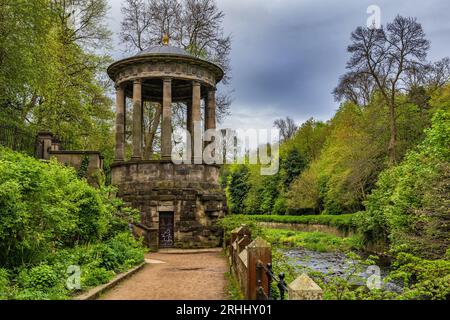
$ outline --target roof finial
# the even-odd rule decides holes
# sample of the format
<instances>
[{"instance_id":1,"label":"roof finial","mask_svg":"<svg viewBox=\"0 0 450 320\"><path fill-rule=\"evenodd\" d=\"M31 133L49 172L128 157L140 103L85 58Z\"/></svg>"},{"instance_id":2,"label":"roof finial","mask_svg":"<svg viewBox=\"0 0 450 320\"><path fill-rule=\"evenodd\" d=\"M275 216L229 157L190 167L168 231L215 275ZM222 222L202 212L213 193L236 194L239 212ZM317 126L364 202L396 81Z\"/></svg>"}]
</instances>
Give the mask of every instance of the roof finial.
<instances>
[{"instance_id":1,"label":"roof finial","mask_svg":"<svg viewBox=\"0 0 450 320\"><path fill-rule=\"evenodd\" d=\"M169 44L169 38L168 34L164 34L162 41L162 42L164 46L168 46Z\"/></svg>"}]
</instances>

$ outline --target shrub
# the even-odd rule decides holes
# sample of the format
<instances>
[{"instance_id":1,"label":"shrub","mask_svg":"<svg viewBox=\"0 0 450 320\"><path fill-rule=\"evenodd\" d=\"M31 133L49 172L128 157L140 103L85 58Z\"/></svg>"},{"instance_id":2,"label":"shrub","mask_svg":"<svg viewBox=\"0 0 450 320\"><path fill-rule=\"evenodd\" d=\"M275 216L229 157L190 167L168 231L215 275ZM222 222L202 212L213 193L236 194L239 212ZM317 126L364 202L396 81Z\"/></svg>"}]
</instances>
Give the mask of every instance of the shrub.
<instances>
[{"instance_id":1,"label":"shrub","mask_svg":"<svg viewBox=\"0 0 450 320\"><path fill-rule=\"evenodd\" d=\"M423 257L436 259L442 257L450 244L448 218L450 179L450 111L438 111L434 117L432 127L426 131L426 137L424 141L417 149L410 152L402 163L395 167L384 171L377 182L377 186L366 202L367 210L365 214L361 215L360 228L364 233L367 242L385 241L390 243L393 249L407 251Z\"/></svg>"},{"instance_id":2,"label":"shrub","mask_svg":"<svg viewBox=\"0 0 450 320\"><path fill-rule=\"evenodd\" d=\"M114 271L108 270L106 268L93 266L85 266L82 270L81 282L82 288L87 288L92 287L106 283L110 281L115 275Z\"/></svg>"},{"instance_id":3,"label":"shrub","mask_svg":"<svg viewBox=\"0 0 450 320\"><path fill-rule=\"evenodd\" d=\"M45 291L52 288L56 286L58 282L58 277L57 273L53 270L51 266L47 265L41 265L31 269L30 271L22 271L20 275L20 279L19 280L23 287L41 291Z\"/></svg>"},{"instance_id":4,"label":"shrub","mask_svg":"<svg viewBox=\"0 0 450 320\"><path fill-rule=\"evenodd\" d=\"M0 300L3 300L8 298L9 286L9 274L8 270L0 268Z\"/></svg>"},{"instance_id":5,"label":"shrub","mask_svg":"<svg viewBox=\"0 0 450 320\"><path fill-rule=\"evenodd\" d=\"M111 197L115 189L103 187L96 189L83 180L79 180L74 169L62 165L55 162L45 163L24 155L0 147L0 213L0 266L12 268L27 264L37 264L56 249L82 244L101 241L108 236L113 236L117 229L125 230L127 225L127 219L132 219L132 214L125 213L123 217L117 218L118 211L122 209L122 202Z\"/></svg>"}]
</instances>

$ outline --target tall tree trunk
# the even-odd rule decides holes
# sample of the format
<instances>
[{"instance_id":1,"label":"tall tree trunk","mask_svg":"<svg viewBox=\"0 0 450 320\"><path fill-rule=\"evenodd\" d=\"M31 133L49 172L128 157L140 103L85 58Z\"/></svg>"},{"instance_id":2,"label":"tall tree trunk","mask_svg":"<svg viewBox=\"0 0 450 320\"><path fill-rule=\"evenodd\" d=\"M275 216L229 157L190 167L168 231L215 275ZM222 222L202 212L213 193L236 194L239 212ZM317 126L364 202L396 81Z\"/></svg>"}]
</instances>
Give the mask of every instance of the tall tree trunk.
<instances>
[{"instance_id":1,"label":"tall tree trunk","mask_svg":"<svg viewBox=\"0 0 450 320\"><path fill-rule=\"evenodd\" d=\"M393 167L396 163L396 155L397 133L396 117L395 106L395 102L390 101L389 105L390 121L390 140L388 149L389 157L389 166Z\"/></svg>"},{"instance_id":2,"label":"tall tree trunk","mask_svg":"<svg viewBox=\"0 0 450 320\"><path fill-rule=\"evenodd\" d=\"M155 136L161 120L162 110L161 106L159 103L156 108L154 117L149 129L148 134L146 134L145 139L144 159L148 160L152 160L151 159L153 155L153 147Z\"/></svg>"}]
</instances>

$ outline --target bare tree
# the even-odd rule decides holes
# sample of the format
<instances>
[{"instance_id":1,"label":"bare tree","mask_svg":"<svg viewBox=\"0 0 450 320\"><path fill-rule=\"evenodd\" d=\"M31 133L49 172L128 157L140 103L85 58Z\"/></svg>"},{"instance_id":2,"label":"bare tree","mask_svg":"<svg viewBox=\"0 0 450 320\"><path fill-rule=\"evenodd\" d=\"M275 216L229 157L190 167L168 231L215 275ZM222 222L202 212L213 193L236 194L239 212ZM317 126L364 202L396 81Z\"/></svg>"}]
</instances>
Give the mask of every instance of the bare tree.
<instances>
[{"instance_id":1,"label":"bare tree","mask_svg":"<svg viewBox=\"0 0 450 320\"><path fill-rule=\"evenodd\" d=\"M150 25L151 17L148 6L148 1L144 0L125 0L125 3L122 5L121 10L123 17L121 24L121 31L120 35L121 41L125 43L128 51L134 52L135 51L143 51L151 42L147 31Z\"/></svg>"},{"instance_id":2,"label":"bare tree","mask_svg":"<svg viewBox=\"0 0 450 320\"><path fill-rule=\"evenodd\" d=\"M293 137L296 132L297 132L298 128L293 119L292 119L288 117L285 119L278 119L274 121L274 127L278 128L280 131L280 135L282 140L285 141Z\"/></svg>"},{"instance_id":3,"label":"bare tree","mask_svg":"<svg viewBox=\"0 0 450 320\"><path fill-rule=\"evenodd\" d=\"M333 94L336 101L341 101L345 100L350 101L361 107L367 106L376 88L373 80L368 73L364 72L359 73L357 72L349 72L342 76L339 81L339 85L334 89Z\"/></svg>"},{"instance_id":4,"label":"bare tree","mask_svg":"<svg viewBox=\"0 0 450 320\"><path fill-rule=\"evenodd\" d=\"M358 27L351 35L351 44L347 49L352 55L347 64L350 73L342 78L338 87L335 91L340 92L339 87L345 86L342 82L356 74L369 76L374 83L376 90L380 92L389 110L390 128L390 140L388 148L390 166L394 165L396 161L397 130L396 115L396 98L398 93L407 89L407 71L426 63L425 59L430 46L429 41L425 39L425 34L421 26L415 18L397 16L392 23L387 24L387 30L363 27Z\"/></svg>"},{"instance_id":5,"label":"bare tree","mask_svg":"<svg viewBox=\"0 0 450 320\"><path fill-rule=\"evenodd\" d=\"M100 47L109 45L111 33L108 28L106 22L106 18L109 8L108 4L106 0L52 0L51 7L58 15L62 29L62 40L66 43L71 43L75 42L83 46L84 50L95 50Z\"/></svg>"}]
</instances>

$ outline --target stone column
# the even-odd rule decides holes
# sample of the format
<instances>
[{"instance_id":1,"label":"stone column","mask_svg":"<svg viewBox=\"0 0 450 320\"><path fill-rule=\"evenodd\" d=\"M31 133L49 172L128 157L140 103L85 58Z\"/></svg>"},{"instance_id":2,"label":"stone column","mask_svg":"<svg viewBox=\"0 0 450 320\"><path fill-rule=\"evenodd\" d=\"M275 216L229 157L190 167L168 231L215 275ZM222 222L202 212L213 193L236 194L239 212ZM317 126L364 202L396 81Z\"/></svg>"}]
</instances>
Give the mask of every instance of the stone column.
<instances>
[{"instance_id":1,"label":"stone column","mask_svg":"<svg viewBox=\"0 0 450 320\"><path fill-rule=\"evenodd\" d=\"M161 150L161 154L162 160L170 160L172 151L172 89L172 79L166 77L163 81L163 108L162 115Z\"/></svg>"},{"instance_id":2,"label":"stone column","mask_svg":"<svg viewBox=\"0 0 450 320\"><path fill-rule=\"evenodd\" d=\"M187 101L186 103L187 109L186 128L186 129L189 134L187 138L190 141L191 145L188 151L189 152L191 152L191 158L192 156L192 149L193 151L192 144L193 127L192 116L192 101Z\"/></svg>"},{"instance_id":3,"label":"stone column","mask_svg":"<svg viewBox=\"0 0 450 320\"><path fill-rule=\"evenodd\" d=\"M115 161L123 161L124 159L125 130L125 93L123 85L118 85L116 88L116 136L115 157Z\"/></svg>"},{"instance_id":4,"label":"stone column","mask_svg":"<svg viewBox=\"0 0 450 320\"><path fill-rule=\"evenodd\" d=\"M142 80L138 79L134 80L133 87L133 145L133 149L132 160L142 160Z\"/></svg>"},{"instance_id":5,"label":"stone column","mask_svg":"<svg viewBox=\"0 0 450 320\"><path fill-rule=\"evenodd\" d=\"M192 141L191 146L193 153L194 163L201 163L202 155L202 144L201 137L195 137L195 132L201 130L200 122L201 124L201 113L200 109L201 103L201 86L199 82L193 80L192 87L193 88L192 95L192 114L191 118L192 122L192 132L191 130ZM200 151L200 154L196 154L195 150ZM201 141L196 141L199 140Z\"/></svg>"},{"instance_id":6,"label":"stone column","mask_svg":"<svg viewBox=\"0 0 450 320\"><path fill-rule=\"evenodd\" d=\"M212 89L209 89L206 103L205 114L205 130L212 129L216 129L216 89L214 88L210 88Z\"/></svg>"},{"instance_id":7,"label":"stone column","mask_svg":"<svg viewBox=\"0 0 450 320\"><path fill-rule=\"evenodd\" d=\"M37 158L47 160L51 159L50 158L50 153L52 145L52 141L54 137L52 133L48 132L39 132L37 136L38 143L37 154Z\"/></svg>"}]
</instances>

